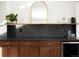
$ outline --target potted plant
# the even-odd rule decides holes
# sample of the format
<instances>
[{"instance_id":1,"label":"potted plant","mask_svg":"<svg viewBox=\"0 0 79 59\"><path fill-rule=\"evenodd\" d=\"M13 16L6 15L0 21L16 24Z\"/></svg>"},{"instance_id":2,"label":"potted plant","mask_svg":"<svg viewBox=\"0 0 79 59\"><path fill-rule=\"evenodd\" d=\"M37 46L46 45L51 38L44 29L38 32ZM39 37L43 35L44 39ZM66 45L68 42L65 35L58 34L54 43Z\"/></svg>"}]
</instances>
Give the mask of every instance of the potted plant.
<instances>
[{"instance_id":1,"label":"potted plant","mask_svg":"<svg viewBox=\"0 0 79 59\"><path fill-rule=\"evenodd\" d=\"M8 15L6 15L7 24L8 23L13 23L17 22L17 13L16 15L12 13Z\"/></svg>"},{"instance_id":2,"label":"potted plant","mask_svg":"<svg viewBox=\"0 0 79 59\"><path fill-rule=\"evenodd\" d=\"M16 36L16 27L15 22L17 22L17 13L16 15L12 13L8 15L6 15L6 19L8 24L7 25L7 38L15 38ZM11 24L13 25L10 25Z\"/></svg>"}]
</instances>

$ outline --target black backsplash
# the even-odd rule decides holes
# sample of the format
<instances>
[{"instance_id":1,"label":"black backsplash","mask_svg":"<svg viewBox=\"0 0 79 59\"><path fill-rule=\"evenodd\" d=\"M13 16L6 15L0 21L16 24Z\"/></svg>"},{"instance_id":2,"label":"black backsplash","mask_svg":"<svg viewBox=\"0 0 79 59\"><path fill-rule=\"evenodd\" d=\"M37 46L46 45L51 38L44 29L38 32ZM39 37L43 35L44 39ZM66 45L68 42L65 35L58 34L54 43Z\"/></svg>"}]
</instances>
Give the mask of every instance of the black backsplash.
<instances>
[{"instance_id":1,"label":"black backsplash","mask_svg":"<svg viewBox=\"0 0 79 59\"><path fill-rule=\"evenodd\" d=\"M40 39L44 38L42 39L53 39L51 38L55 39L53 38L58 39L66 39L67 38L68 30L74 31L71 29L75 28L71 25L69 24L46 24L48 25L44 24L46 25L42 24L35 24L31 25L24 25L21 27L17 29L16 30L16 38L30 38L34 39L33 38ZM76 31L75 30L75 32L76 32Z\"/></svg>"}]
</instances>

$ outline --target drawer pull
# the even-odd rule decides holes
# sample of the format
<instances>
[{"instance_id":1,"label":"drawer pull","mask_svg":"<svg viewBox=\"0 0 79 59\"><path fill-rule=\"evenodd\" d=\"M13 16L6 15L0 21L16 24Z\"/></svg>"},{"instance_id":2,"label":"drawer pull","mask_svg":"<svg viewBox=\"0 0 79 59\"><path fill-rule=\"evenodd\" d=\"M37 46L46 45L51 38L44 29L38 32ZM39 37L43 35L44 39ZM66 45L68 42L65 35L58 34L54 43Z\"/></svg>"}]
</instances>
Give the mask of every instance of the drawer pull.
<instances>
[{"instance_id":1,"label":"drawer pull","mask_svg":"<svg viewBox=\"0 0 79 59\"><path fill-rule=\"evenodd\" d=\"M7 43L3 43L6 44L10 44L8 41Z\"/></svg>"},{"instance_id":2,"label":"drawer pull","mask_svg":"<svg viewBox=\"0 0 79 59\"><path fill-rule=\"evenodd\" d=\"M6 47L9 48L11 47Z\"/></svg>"},{"instance_id":3,"label":"drawer pull","mask_svg":"<svg viewBox=\"0 0 79 59\"><path fill-rule=\"evenodd\" d=\"M48 43L50 45L54 43Z\"/></svg>"},{"instance_id":4,"label":"drawer pull","mask_svg":"<svg viewBox=\"0 0 79 59\"><path fill-rule=\"evenodd\" d=\"M27 44L32 44L30 43L24 43Z\"/></svg>"}]
</instances>

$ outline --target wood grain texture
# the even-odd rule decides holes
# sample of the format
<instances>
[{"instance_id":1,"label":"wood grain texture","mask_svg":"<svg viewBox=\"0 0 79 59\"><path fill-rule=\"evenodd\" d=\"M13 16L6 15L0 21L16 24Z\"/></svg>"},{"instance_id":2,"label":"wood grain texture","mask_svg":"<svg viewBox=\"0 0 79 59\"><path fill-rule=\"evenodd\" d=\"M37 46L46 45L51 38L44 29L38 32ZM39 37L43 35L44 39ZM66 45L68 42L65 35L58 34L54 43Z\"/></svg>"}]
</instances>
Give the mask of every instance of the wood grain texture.
<instances>
[{"instance_id":1,"label":"wood grain texture","mask_svg":"<svg viewBox=\"0 0 79 59\"><path fill-rule=\"evenodd\" d=\"M17 42L15 42L13 41L13 42L12 41L7 41L5 42L5 41L4 42L2 41L2 42L0 40L1 43L0 46L2 46L2 55L3 55L3 57L40 57L41 56L41 57L60 57L60 53L61 53L60 48L61 47L60 44L61 42L60 41L53 41L52 39L51 41L42 41L42 40L41 41L30 41L30 40L29 41L17 41ZM11 44L11 43L13 43ZM8 43L7 43L8 42ZM6 44L5 43L6 43Z\"/></svg>"}]
</instances>

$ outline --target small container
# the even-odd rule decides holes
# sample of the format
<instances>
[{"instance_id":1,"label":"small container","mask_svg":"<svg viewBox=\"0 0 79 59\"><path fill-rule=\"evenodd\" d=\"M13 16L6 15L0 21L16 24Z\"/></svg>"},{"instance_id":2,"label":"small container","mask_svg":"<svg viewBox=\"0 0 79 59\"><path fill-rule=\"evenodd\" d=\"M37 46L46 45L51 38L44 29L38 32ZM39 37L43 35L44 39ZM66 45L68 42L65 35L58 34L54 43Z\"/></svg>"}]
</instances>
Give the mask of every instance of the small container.
<instances>
[{"instance_id":1,"label":"small container","mask_svg":"<svg viewBox=\"0 0 79 59\"><path fill-rule=\"evenodd\" d=\"M71 17L71 23L76 23L76 18L75 17Z\"/></svg>"}]
</instances>

